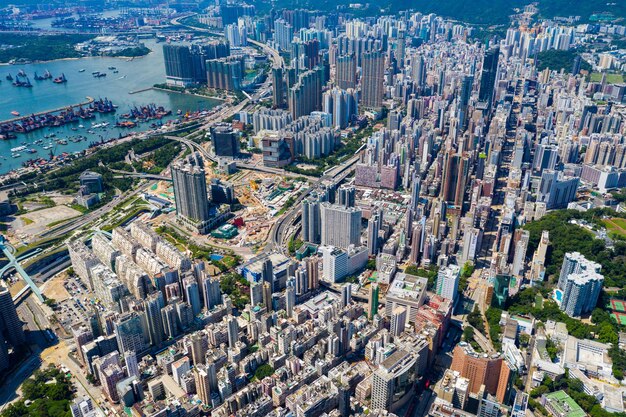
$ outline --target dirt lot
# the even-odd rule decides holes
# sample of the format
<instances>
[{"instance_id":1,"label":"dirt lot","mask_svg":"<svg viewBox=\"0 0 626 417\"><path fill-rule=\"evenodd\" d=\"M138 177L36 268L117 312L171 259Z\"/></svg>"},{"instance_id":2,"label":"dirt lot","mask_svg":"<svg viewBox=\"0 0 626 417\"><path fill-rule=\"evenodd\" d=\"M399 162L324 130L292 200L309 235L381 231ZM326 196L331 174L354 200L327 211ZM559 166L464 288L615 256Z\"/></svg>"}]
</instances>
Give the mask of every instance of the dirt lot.
<instances>
[{"instance_id":1,"label":"dirt lot","mask_svg":"<svg viewBox=\"0 0 626 417\"><path fill-rule=\"evenodd\" d=\"M65 301L70 298L70 294L69 294L64 286L64 283L67 277L66 273L64 272L57 275L52 279L47 281L42 287L42 291L46 297L51 298L59 302Z\"/></svg>"},{"instance_id":2,"label":"dirt lot","mask_svg":"<svg viewBox=\"0 0 626 417\"><path fill-rule=\"evenodd\" d=\"M79 216L81 213L76 210L64 205L43 209L16 217L10 226L16 235L24 239L39 235L41 233L46 230L48 225L55 222Z\"/></svg>"}]
</instances>

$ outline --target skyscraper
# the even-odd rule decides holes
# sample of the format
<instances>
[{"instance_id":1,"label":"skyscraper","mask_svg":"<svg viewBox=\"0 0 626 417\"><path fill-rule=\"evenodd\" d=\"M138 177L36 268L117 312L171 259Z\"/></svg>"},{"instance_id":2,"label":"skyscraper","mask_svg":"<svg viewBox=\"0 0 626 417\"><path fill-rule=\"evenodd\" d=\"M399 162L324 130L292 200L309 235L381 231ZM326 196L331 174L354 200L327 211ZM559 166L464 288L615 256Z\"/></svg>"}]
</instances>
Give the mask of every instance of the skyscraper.
<instances>
[{"instance_id":1,"label":"skyscraper","mask_svg":"<svg viewBox=\"0 0 626 417\"><path fill-rule=\"evenodd\" d=\"M142 353L147 347L144 338L144 330L142 324L141 318L136 312L132 312L123 315L115 322L115 331L117 340L118 350L123 354L129 352Z\"/></svg>"},{"instance_id":2,"label":"skyscraper","mask_svg":"<svg viewBox=\"0 0 626 417\"><path fill-rule=\"evenodd\" d=\"M497 73L499 56L499 47L497 46L486 51L483 59L482 74L481 72L479 95L479 101L487 104L487 107L491 107Z\"/></svg>"},{"instance_id":3,"label":"skyscraper","mask_svg":"<svg viewBox=\"0 0 626 417\"><path fill-rule=\"evenodd\" d=\"M188 46L183 45L163 44L163 54L165 66L166 80L167 84L185 87L194 83L192 65L191 52Z\"/></svg>"},{"instance_id":4,"label":"skyscraper","mask_svg":"<svg viewBox=\"0 0 626 417\"><path fill-rule=\"evenodd\" d=\"M603 286L604 278L602 274L600 274L601 266L594 262L587 260L584 256L577 252L571 252L565 254L559 278L557 291L561 291L560 304L560 309L565 312L571 317L578 317L583 314L590 312L595 308L598 299Z\"/></svg>"},{"instance_id":5,"label":"skyscraper","mask_svg":"<svg viewBox=\"0 0 626 417\"><path fill-rule=\"evenodd\" d=\"M202 287L203 299L205 307L208 311L212 310L217 305L221 304L221 292L218 279L215 279L207 275L203 278L202 283Z\"/></svg>"},{"instance_id":6,"label":"skyscraper","mask_svg":"<svg viewBox=\"0 0 626 417\"><path fill-rule=\"evenodd\" d=\"M446 154L444 163L443 182L441 190L441 196L448 204L460 209L463 204L466 184L469 172L470 166L468 158L450 151Z\"/></svg>"},{"instance_id":7,"label":"skyscraper","mask_svg":"<svg viewBox=\"0 0 626 417\"><path fill-rule=\"evenodd\" d=\"M148 296L147 300L145 302L145 309L148 328L148 332L150 337L150 342L152 346L158 346L163 342L164 338L163 324L162 321L161 310L165 305L164 298L162 292L158 291Z\"/></svg>"},{"instance_id":8,"label":"skyscraper","mask_svg":"<svg viewBox=\"0 0 626 417\"><path fill-rule=\"evenodd\" d=\"M280 50L287 51L289 50L293 36L293 26L287 22L283 19L277 19L274 23L274 40Z\"/></svg>"},{"instance_id":9,"label":"skyscraper","mask_svg":"<svg viewBox=\"0 0 626 417\"><path fill-rule=\"evenodd\" d=\"M191 307L194 317L198 315L202 308L202 302L200 296L200 292L198 287L198 283L194 277L188 277L183 280L183 291L185 300Z\"/></svg>"},{"instance_id":10,"label":"skyscraper","mask_svg":"<svg viewBox=\"0 0 626 417\"><path fill-rule=\"evenodd\" d=\"M25 337L22 323L17 314L15 306L9 289L0 282L0 372L6 369L10 366L8 351L9 345L15 348L21 347L25 342Z\"/></svg>"},{"instance_id":11,"label":"skyscraper","mask_svg":"<svg viewBox=\"0 0 626 417\"><path fill-rule=\"evenodd\" d=\"M370 286L368 296L368 307L367 314L369 319L372 320L377 313L378 315L379 299L379 287L377 283L372 283Z\"/></svg>"},{"instance_id":12,"label":"skyscraper","mask_svg":"<svg viewBox=\"0 0 626 417\"><path fill-rule=\"evenodd\" d=\"M312 196L312 197L304 199L301 204L302 210L301 222L302 226L302 237L303 241L312 243L319 244L321 240L321 220L320 203L316 197Z\"/></svg>"},{"instance_id":13,"label":"skyscraper","mask_svg":"<svg viewBox=\"0 0 626 417\"><path fill-rule=\"evenodd\" d=\"M333 127L341 129L345 128L350 124L352 120L358 113L358 96L355 90L351 89L347 90L342 90L338 88L335 88L324 93L323 102L323 111L332 115Z\"/></svg>"},{"instance_id":14,"label":"skyscraper","mask_svg":"<svg viewBox=\"0 0 626 417\"><path fill-rule=\"evenodd\" d=\"M202 161L201 157L191 158L191 154L186 160L172 163L171 170L177 214L180 218L198 230L199 234L208 232L209 208L206 180L206 176L203 165L197 163Z\"/></svg>"},{"instance_id":15,"label":"skyscraper","mask_svg":"<svg viewBox=\"0 0 626 417\"><path fill-rule=\"evenodd\" d=\"M285 306L286 312L288 317L291 317L293 313L293 309L295 305L295 289L293 280L287 281L287 286L285 292L285 302L286 308Z\"/></svg>"},{"instance_id":16,"label":"skyscraper","mask_svg":"<svg viewBox=\"0 0 626 417\"><path fill-rule=\"evenodd\" d=\"M390 325L390 333L394 336L399 336L404 332L406 324L407 312L406 308L402 307L403 306L398 306L392 310L391 320Z\"/></svg>"},{"instance_id":17,"label":"skyscraper","mask_svg":"<svg viewBox=\"0 0 626 417\"><path fill-rule=\"evenodd\" d=\"M129 351L124 354L124 358L126 366L126 370L129 377L131 376L138 377L140 376L137 358L137 354L133 351Z\"/></svg>"},{"instance_id":18,"label":"skyscraper","mask_svg":"<svg viewBox=\"0 0 626 417\"><path fill-rule=\"evenodd\" d=\"M351 301L351 292L352 284L350 283L346 283L342 286L341 291L341 307L345 307L349 305Z\"/></svg>"},{"instance_id":19,"label":"skyscraper","mask_svg":"<svg viewBox=\"0 0 626 417\"><path fill-rule=\"evenodd\" d=\"M460 277L460 268L456 265L449 265L439 269L436 285L436 293L441 296L450 300L454 303L458 295L458 288Z\"/></svg>"},{"instance_id":20,"label":"skyscraper","mask_svg":"<svg viewBox=\"0 0 626 417\"><path fill-rule=\"evenodd\" d=\"M228 315L226 318L227 325L228 343L231 349L235 347L239 339L239 327L237 321L237 319L233 316Z\"/></svg>"},{"instance_id":21,"label":"skyscraper","mask_svg":"<svg viewBox=\"0 0 626 417\"><path fill-rule=\"evenodd\" d=\"M343 55L337 58L336 69L336 83L337 87L343 90L351 89L355 89L357 80L356 75L356 58L354 54L349 54L347 55Z\"/></svg>"},{"instance_id":22,"label":"skyscraper","mask_svg":"<svg viewBox=\"0 0 626 417\"><path fill-rule=\"evenodd\" d=\"M361 105L366 108L373 109L380 109L382 106L382 102L384 94L384 83L385 61L385 57L382 51L365 52L362 57L361 99Z\"/></svg>"},{"instance_id":23,"label":"skyscraper","mask_svg":"<svg viewBox=\"0 0 626 417\"><path fill-rule=\"evenodd\" d=\"M235 56L228 57L210 60L206 60L207 80L207 87L212 88L231 91L240 90L242 87L245 66L242 58Z\"/></svg>"},{"instance_id":24,"label":"skyscraper","mask_svg":"<svg viewBox=\"0 0 626 417\"><path fill-rule=\"evenodd\" d=\"M352 245L358 246L360 242L361 222L362 211L353 207L343 207L336 205L332 205L329 203L321 203L321 222L322 226L321 237L321 244L324 245L334 246L345 249Z\"/></svg>"},{"instance_id":25,"label":"skyscraper","mask_svg":"<svg viewBox=\"0 0 626 417\"><path fill-rule=\"evenodd\" d=\"M356 190L354 186L343 185L338 188L337 193L337 199L336 204L347 208L355 206Z\"/></svg>"},{"instance_id":26,"label":"skyscraper","mask_svg":"<svg viewBox=\"0 0 626 417\"><path fill-rule=\"evenodd\" d=\"M315 69L309 70L301 74L298 78L298 80L294 86L289 89L289 109L294 120L302 116L308 115L312 112L322 110L322 101L323 71L323 67L316 67Z\"/></svg>"},{"instance_id":27,"label":"skyscraper","mask_svg":"<svg viewBox=\"0 0 626 417\"><path fill-rule=\"evenodd\" d=\"M368 256L374 256L378 253L379 247L379 234L380 226L382 223L382 214L379 212L377 212L372 214L372 215L368 221L367 234Z\"/></svg>"},{"instance_id":28,"label":"skyscraper","mask_svg":"<svg viewBox=\"0 0 626 417\"><path fill-rule=\"evenodd\" d=\"M310 291L319 288L319 260L315 257L310 257L305 259L306 272L308 280L308 290Z\"/></svg>"},{"instance_id":29,"label":"skyscraper","mask_svg":"<svg viewBox=\"0 0 626 417\"><path fill-rule=\"evenodd\" d=\"M273 67L272 70L272 97L274 105L279 108L283 108L285 105L285 83L284 78L283 71L282 67Z\"/></svg>"},{"instance_id":30,"label":"skyscraper","mask_svg":"<svg viewBox=\"0 0 626 417\"><path fill-rule=\"evenodd\" d=\"M239 135L235 132L233 130L231 125L226 123L217 123L213 125L209 129L215 155L219 156L234 157L238 155L240 150L239 139Z\"/></svg>"},{"instance_id":31,"label":"skyscraper","mask_svg":"<svg viewBox=\"0 0 626 417\"><path fill-rule=\"evenodd\" d=\"M196 388L199 399L206 405L211 405L211 401L210 380L206 367L203 363L195 366L194 372L195 378Z\"/></svg>"},{"instance_id":32,"label":"skyscraper","mask_svg":"<svg viewBox=\"0 0 626 417\"><path fill-rule=\"evenodd\" d=\"M4 336L4 340L11 344L15 348L19 347L25 343L25 335L23 329L23 325L17 314L16 308L10 292L8 288L0 283L0 332Z\"/></svg>"}]
</instances>

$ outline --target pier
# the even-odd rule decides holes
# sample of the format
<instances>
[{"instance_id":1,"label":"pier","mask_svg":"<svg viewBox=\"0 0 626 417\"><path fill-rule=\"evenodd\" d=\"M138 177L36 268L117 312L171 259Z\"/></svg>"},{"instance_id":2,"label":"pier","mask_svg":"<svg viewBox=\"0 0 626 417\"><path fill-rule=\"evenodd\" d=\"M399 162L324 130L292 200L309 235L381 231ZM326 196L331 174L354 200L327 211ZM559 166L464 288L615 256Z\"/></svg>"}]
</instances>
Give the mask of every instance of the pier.
<instances>
[{"instance_id":1,"label":"pier","mask_svg":"<svg viewBox=\"0 0 626 417\"><path fill-rule=\"evenodd\" d=\"M151 90L154 88L152 87L148 87L146 88L145 88L137 90L129 91L129 94L135 94Z\"/></svg>"},{"instance_id":2,"label":"pier","mask_svg":"<svg viewBox=\"0 0 626 417\"><path fill-rule=\"evenodd\" d=\"M89 105L95 101L95 99L91 97L87 96L86 99L87 101L76 104L66 106L55 109L49 110L44 111L36 113L32 113L27 115L20 115L20 116L2 121L0 121L0 124L13 123L21 121L35 116L35 117L47 115L54 113L60 112L66 110L72 110L75 108Z\"/></svg>"}]
</instances>

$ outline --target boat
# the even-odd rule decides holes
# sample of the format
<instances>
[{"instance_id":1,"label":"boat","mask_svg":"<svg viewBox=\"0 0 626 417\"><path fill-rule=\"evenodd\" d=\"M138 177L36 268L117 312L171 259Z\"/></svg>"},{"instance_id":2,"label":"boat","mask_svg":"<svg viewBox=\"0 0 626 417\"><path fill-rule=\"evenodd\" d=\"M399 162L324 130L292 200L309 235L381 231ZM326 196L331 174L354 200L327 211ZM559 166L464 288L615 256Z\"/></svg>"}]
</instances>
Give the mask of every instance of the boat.
<instances>
[{"instance_id":1,"label":"boat","mask_svg":"<svg viewBox=\"0 0 626 417\"><path fill-rule=\"evenodd\" d=\"M113 73L119 73L119 71L118 70L114 70Z\"/></svg>"},{"instance_id":2,"label":"boat","mask_svg":"<svg viewBox=\"0 0 626 417\"><path fill-rule=\"evenodd\" d=\"M19 76L16 76L15 80L13 83L14 86L21 87L25 87L29 88L33 86L27 76L25 81L22 81Z\"/></svg>"},{"instance_id":3,"label":"boat","mask_svg":"<svg viewBox=\"0 0 626 417\"><path fill-rule=\"evenodd\" d=\"M42 147L44 148L42 149L47 150L52 148L52 145L46 145Z\"/></svg>"},{"instance_id":4,"label":"boat","mask_svg":"<svg viewBox=\"0 0 626 417\"><path fill-rule=\"evenodd\" d=\"M62 145L66 145L68 144L67 140L63 139L60 139L56 141L57 144Z\"/></svg>"},{"instance_id":5,"label":"boat","mask_svg":"<svg viewBox=\"0 0 626 417\"><path fill-rule=\"evenodd\" d=\"M94 76L98 76L96 75L100 74L100 71L93 71L92 74Z\"/></svg>"},{"instance_id":6,"label":"boat","mask_svg":"<svg viewBox=\"0 0 626 417\"><path fill-rule=\"evenodd\" d=\"M27 76L24 70L22 69L20 69L18 73L18 76L26 77Z\"/></svg>"},{"instance_id":7,"label":"boat","mask_svg":"<svg viewBox=\"0 0 626 417\"><path fill-rule=\"evenodd\" d=\"M118 79L122 79L126 78L126 75L123 75L118 78Z\"/></svg>"},{"instance_id":8,"label":"boat","mask_svg":"<svg viewBox=\"0 0 626 417\"><path fill-rule=\"evenodd\" d=\"M12 115L17 117L21 115L20 114L19 112L14 110L15 111L11 111L11 113Z\"/></svg>"},{"instance_id":9,"label":"boat","mask_svg":"<svg viewBox=\"0 0 626 417\"><path fill-rule=\"evenodd\" d=\"M111 70L116 70L116 67L112 66L109 66L108 69Z\"/></svg>"},{"instance_id":10,"label":"boat","mask_svg":"<svg viewBox=\"0 0 626 417\"><path fill-rule=\"evenodd\" d=\"M98 73L98 74L94 76L97 78L106 77L107 74L105 73Z\"/></svg>"},{"instance_id":11,"label":"boat","mask_svg":"<svg viewBox=\"0 0 626 417\"><path fill-rule=\"evenodd\" d=\"M12 148L11 151L13 153L19 152L24 150L28 148L27 147L23 145L24 146L20 146Z\"/></svg>"},{"instance_id":12,"label":"boat","mask_svg":"<svg viewBox=\"0 0 626 417\"><path fill-rule=\"evenodd\" d=\"M84 125L80 124L77 126L82 129L83 127L84 129Z\"/></svg>"},{"instance_id":13,"label":"boat","mask_svg":"<svg viewBox=\"0 0 626 417\"><path fill-rule=\"evenodd\" d=\"M12 156L13 158L17 158L21 156L21 154L19 153L13 153Z\"/></svg>"},{"instance_id":14,"label":"boat","mask_svg":"<svg viewBox=\"0 0 626 417\"><path fill-rule=\"evenodd\" d=\"M5 80L11 81L13 80L13 76L12 78L11 74L8 74L5 78L7 79Z\"/></svg>"},{"instance_id":15,"label":"boat","mask_svg":"<svg viewBox=\"0 0 626 417\"><path fill-rule=\"evenodd\" d=\"M66 83L67 81L66 76L65 78L64 73L62 73L61 76L54 79L53 82L58 84L62 83Z\"/></svg>"},{"instance_id":16,"label":"boat","mask_svg":"<svg viewBox=\"0 0 626 417\"><path fill-rule=\"evenodd\" d=\"M36 153L37 151L36 149L32 148L26 150L27 152L33 154L31 153Z\"/></svg>"},{"instance_id":17,"label":"boat","mask_svg":"<svg viewBox=\"0 0 626 417\"><path fill-rule=\"evenodd\" d=\"M78 72L80 73L85 72L85 70L83 67L81 70L80 68Z\"/></svg>"}]
</instances>

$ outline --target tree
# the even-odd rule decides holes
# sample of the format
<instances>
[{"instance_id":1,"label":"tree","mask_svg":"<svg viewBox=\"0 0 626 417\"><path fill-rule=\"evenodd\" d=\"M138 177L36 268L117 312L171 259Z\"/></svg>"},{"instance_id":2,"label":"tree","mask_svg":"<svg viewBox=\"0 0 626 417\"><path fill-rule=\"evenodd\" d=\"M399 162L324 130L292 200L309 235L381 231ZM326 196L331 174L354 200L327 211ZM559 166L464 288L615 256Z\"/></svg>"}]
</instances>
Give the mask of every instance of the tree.
<instances>
[{"instance_id":1,"label":"tree","mask_svg":"<svg viewBox=\"0 0 626 417\"><path fill-rule=\"evenodd\" d=\"M474 335L474 328L472 327L467 326L463 331L463 340L467 342L468 342L473 339Z\"/></svg>"},{"instance_id":2,"label":"tree","mask_svg":"<svg viewBox=\"0 0 626 417\"><path fill-rule=\"evenodd\" d=\"M484 321L481 313L479 310L478 306L475 306L473 311L472 312L468 314L467 319L468 323L482 333L484 333L485 329Z\"/></svg>"},{"instance_id":3,"label":"tree","mask_svg":"<svg viewBox=\"0 0 626 417\"><path fill-rule=\"evenodd\" d=\"M528 346L530 340L530 336L527 334L523 333L519 335L519 342L521 346L526 347Z\"/></svg>"},{"instance_id":4,"label":"tree","mask_svg":"<svg viewBox=\"0 0 626 417\"><path fill-rule=\"evenodd\" d=\"M261 380L267 376L271 376L274 372L274 370L272 366L268 364L263 364L256 369L254 376L257 380Z\"/></svg>"}]
</instances>

